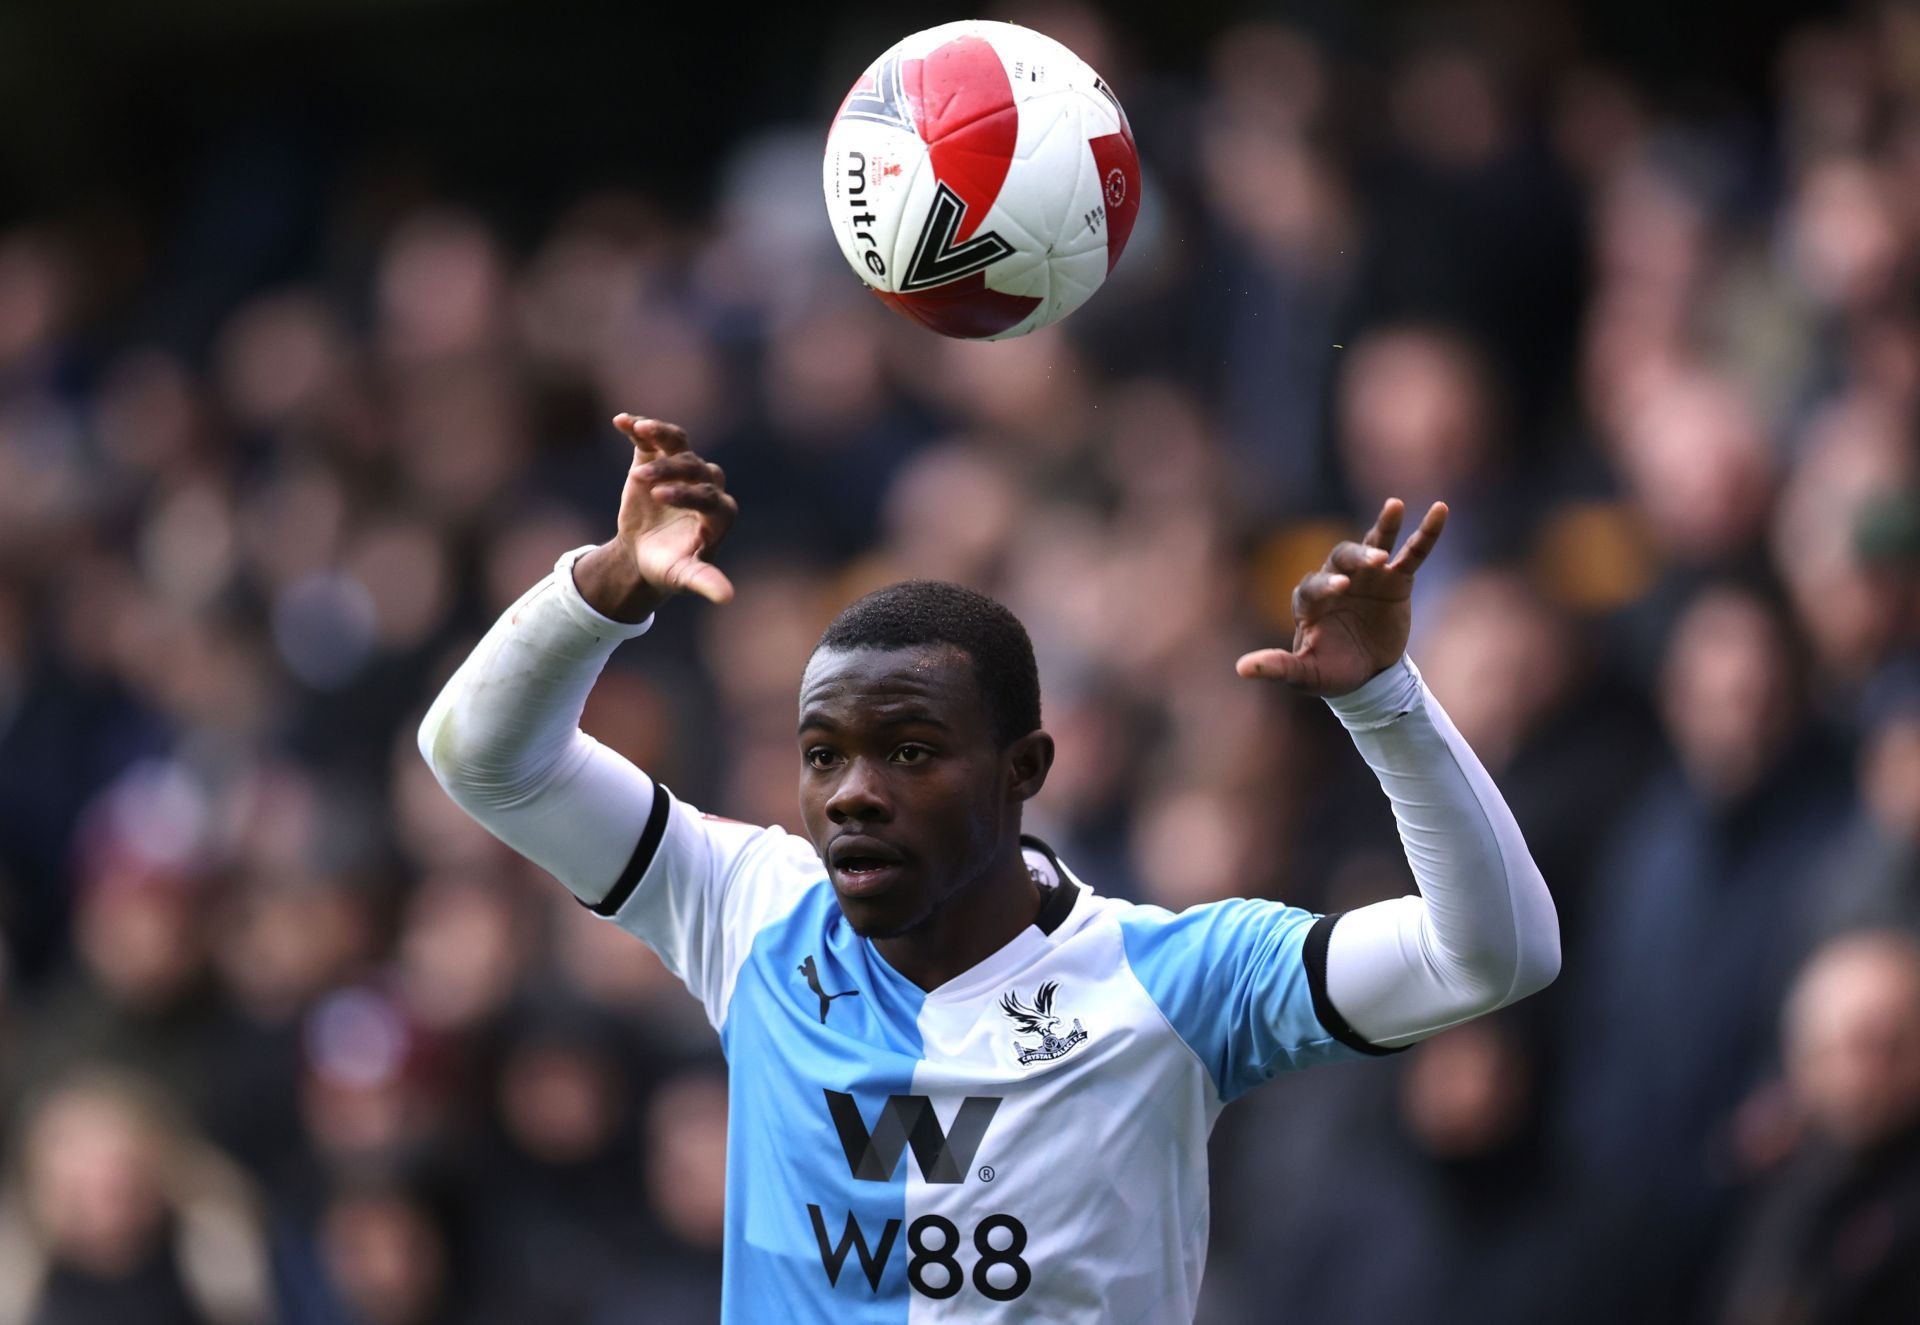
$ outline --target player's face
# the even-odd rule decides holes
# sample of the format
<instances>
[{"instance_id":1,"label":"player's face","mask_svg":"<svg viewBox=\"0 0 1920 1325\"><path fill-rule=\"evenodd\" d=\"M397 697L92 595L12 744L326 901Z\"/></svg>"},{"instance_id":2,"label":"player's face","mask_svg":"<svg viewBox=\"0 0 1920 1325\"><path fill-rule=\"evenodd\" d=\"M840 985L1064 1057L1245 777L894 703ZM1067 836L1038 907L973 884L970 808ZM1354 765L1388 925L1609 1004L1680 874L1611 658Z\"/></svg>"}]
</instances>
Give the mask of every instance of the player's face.
<instances>
[{"instance_id":1,"label":"player's face","mask_svg":"<svg viewBox=\"0 0 1920 1325\"><path fill-rule=\"evenodd\" d=\"M856 932L871 938L895 937L917 927L983 875L1018 830L1020 795L1012 794L1008 755L995 739L988 709L969 657L949 645L895 649L821 650L812 657L802 682L800 701L800 801L808 836L826 863L843 912Z\"/></svg>"}]
</instances>

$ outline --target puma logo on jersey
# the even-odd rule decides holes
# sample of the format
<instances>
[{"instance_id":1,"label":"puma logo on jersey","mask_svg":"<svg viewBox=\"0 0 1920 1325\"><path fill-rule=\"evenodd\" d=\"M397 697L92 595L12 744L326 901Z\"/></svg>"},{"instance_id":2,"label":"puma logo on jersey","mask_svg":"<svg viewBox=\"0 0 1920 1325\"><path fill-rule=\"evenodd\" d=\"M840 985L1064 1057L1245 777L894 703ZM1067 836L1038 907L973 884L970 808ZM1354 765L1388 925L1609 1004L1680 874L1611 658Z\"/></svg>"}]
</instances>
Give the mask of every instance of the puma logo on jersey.
<instances>
[{"instance_id":1,"label":"puma logo on jersey","mask_svg":"<svg viewBox=\"0 0 1920 1325\"><path fill-rule=\"evenodd\" d=\"M1021 1002L1017 989L1003 996L1000 1007L1018 1028L1015 1035L1035 1035L1040 1037L1037 1045L1015 1045L1017 1059L1022 1066L1057 1059L1087 1039L1087 1033L1079 1019L1075 1018L1069 1031L1060 1034L1062 1017L1052 1011L1058 984L1050 980L1040 986L1031 1005Z\"/></svg>"},{"instance_id":2,"label":"puma logo on jersey","mask_svg":"<svg viewBox=\"0 0 1920 1325\"><path fill-rule=\"evenodd\" d=\"M809 988L819 999L819 1012L821 1024L825 1024L831 1002L835 999L850 996L858 996L859 990L839 991L831 994L824 991L820 982L814 955L809 954L797 969L805 978Z\"/></svg>"}]
</instances>

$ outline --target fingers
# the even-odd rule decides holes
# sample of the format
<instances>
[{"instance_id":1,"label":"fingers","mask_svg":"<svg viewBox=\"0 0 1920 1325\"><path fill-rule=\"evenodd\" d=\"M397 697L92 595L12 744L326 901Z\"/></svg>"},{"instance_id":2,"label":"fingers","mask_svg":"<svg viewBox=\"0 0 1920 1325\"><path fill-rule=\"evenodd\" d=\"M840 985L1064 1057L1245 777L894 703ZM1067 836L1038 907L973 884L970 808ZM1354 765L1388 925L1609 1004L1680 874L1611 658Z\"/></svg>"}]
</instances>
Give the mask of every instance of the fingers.
<instances>
[{"instance_id":1,"label":"fingers","mask_svg":"<svg viewBox=\"0 0 1920 1325\"><path fill-rule=\"evenodd\" d=\"M701 548L709 551L723 542L738 514L738 504L733 497L714 485L702 483L664 483L655 485L648 491L651 498L663 506L694 512L699 516Z\"/></svg>"},{"instance_id":2,"label":"fingers","mask_svg":"<svg viewBox=\"0 0 1920 1325\"><path fill-rule=\"evenodd\" d=\"M1362 540L1365 546L1390 551L1398 537L1405 511L1404 503L1399 498L1389 498L1384 502L1379 516L1372 527Z\"/></svg>"},{"instance_id":3,"label":"fingers","mask_svg":"<svg viewBox=\"0 0 1920 1325\"><path fill-rule=\"evenodd\" d=\"M623 412L614 417L613 425L624 433L644 455L674 455L688 450L688 439L685 430L676 425Z\"/></svg>"},{"instance_id":4,"label":"fingers","mask_svg":"<svg viewBox=\"0 0 1920 1325\"><path fill-rule=\"evenodd\" d=\"M738 510L737 502L731 495L710 484L692 483L656 483L650 489L650 495L661 504L703 513L724 515L729 523Z\"/></svg>"},{"instance_id":5,"label":"fingers","mask_svg":"<svg viewBox=\"0 0 1920 1325\"><path fill-rule=\"evenodd\" d=\"M1328 560L1326 569L1352 575L1383 569L1396 573L1410 575L1417 571L1431 553L1446 523L1449 508L1439 501L1432 505L1418 527L1395 556L1391 551L1402 527L1405 511L1404 503L1399 498L1390 498L1383 504L1379 517L1360 543L1344 542L1336 546Z\"/></svg>"},{"instance_id":6,"label":"fingers","mask_svg":"<svg viewBox=\"0 0 1920 1325\"><path fill-rule=\"evenodd\" d=\"M724 488L725 472L720 466L704 460L692 452L684 451L676 454L656 456L645 460L637 453L631 471L635 477L654 483L698 483Z\"/></svg>"},{"instance_id":7,"label":"fingers","mask_svg":"<svg viewBox=\"0 0 1920 1325\"><path fill-rule=\"evenodd\" d=\"M1444 502L1435 502L1429 509L1418 528L1408 539L1387 569L1410 575L1417 571L1431 553L1445 526L1449 512Z\"/></svg>"},{"instance_id":8,"label":"fingers","mask_svg":"<svg viewBox=\"0 0 1920 1325\"><path fill-rule=\"evenodd\" d=\"M717 604L731 601L736 590L725 573L701 558L724 538L739 511L736 500L725 491L725 471L690 450L686 430L669 423L621 412L611 421L635 446L621 509L621 530L642 560L644 572L667 592L688 591ZM692 513L698 519L692 523L660 515L660 507Z\"/></svg>"},{"instance_id":9,"label":"fingers","mask_svg":"<svg viewBox=\"0 0 1920 1325\"><path fill-rule=\"evenodd\" d=\"M1322 570L1308 576L1295 588L1292 603L1296 624L1305 623L1316 618L1328 603L1348 590L1353 582L1346 574Z\"/></svg>"},{"instance_id":10,"label":"fingers","mask_svg":"<svg viewBox=\"0 0 1920 1325\"><path fill-rule=\"evenodd\" d=\"M702 597L715 604L724 604L733 598L735 591L730 579L717 567L707 562L696 562L682 581L681 587Z\"/></svg>"},{"instance_id":11,"label":"fingers","mask_svg":"<svg viewBox=\"0 0 1920 1325\"><path fill-rule=\"evenodd\" d=\"M1240 657L1235 664L1236 673L1244 678L1275 679L1292 684L1305 684L1309 681L1306 664L1296 655L1284 649L1271 648L1250 652Z\"/></svg>"},{"instance_id":12,"label":"fingers","mask_svg":"<svg viewBox=\"0 0 1920 1325\"><path fill-rule=\"evenodd\" d=\"M1329 556L1325 569L1351 576L1382 568L1389 564L1390 552L1382 546L1346 541L1337 544Z\"/></svg>"},{"instance_id":13,"label":"fingers","mask_svg":"<svg viewBox=\"0 0 1920 1325\"><path fill-rule=\"evenodd\" d=\"M693 452L683 452L642 461L637 457L630 470L634 479L647 484L649 497L661 504L724 517L719 526L722 533L739 509L735 499L725 492L725 472L720 466L703 460Z\"/></svg>"}]
</instances>

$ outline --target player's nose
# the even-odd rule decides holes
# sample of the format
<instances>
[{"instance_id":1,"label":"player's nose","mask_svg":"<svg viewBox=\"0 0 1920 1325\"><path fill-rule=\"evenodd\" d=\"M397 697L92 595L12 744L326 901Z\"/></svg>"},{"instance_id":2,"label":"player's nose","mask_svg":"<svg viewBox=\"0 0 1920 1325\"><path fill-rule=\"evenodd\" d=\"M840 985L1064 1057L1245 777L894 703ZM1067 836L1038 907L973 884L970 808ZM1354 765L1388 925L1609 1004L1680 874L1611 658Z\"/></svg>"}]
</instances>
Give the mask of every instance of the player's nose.
<instances>
[{"instance_id":1,"label":"player's nose","mask_svg":"<svg viewBox=\"0 0 1920 1325\"><path fill-rule=\"evenodd\" d=\"M884 821L892 818L890 801L886 795L883 778L871 761L857 758L850 761L827 801L826 808L829 820L839 825L852 821L869 822Z\"/></svg>"}]
</instances>

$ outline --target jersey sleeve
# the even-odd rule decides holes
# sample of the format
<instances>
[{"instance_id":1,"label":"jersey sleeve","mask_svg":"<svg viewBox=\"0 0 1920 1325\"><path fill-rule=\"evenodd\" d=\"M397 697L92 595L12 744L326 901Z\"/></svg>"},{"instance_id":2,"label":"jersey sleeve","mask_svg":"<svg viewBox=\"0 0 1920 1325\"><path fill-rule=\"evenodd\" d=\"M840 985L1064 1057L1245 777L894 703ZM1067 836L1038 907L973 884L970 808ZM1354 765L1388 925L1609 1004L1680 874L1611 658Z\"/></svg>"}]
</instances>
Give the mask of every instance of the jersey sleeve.
<instances>
[{"instance_id":1,"label":"jersey sleeve","mask_svg":"<svg viewBox=\"0 0 1920 1325\"><path fill-rule=\"evenodd\" d=\"M1326 995L1326 953L1334 919L1271 901L1238 899L1195 906L1177 914L1151 905L1130 908L1119 921L1128 964L1171 1027L1205 1067L1223 1103L1283 1072L1327 1062L1385 1052L1361 1039L1338 1017Z\"/></svg>"},{"instance_id":2,"label":"jersey sleeve","mask_svg":"<svg viewBox=\"0 0 1920 1325\"><path fill-rule=\"evenodd\" d=\"M776 827L760 827L704 814L656 784L652 812L633 861L607 896L589 908L647 943L700 1001L716 1030L723 1024L737 976L760 932L789 913L810 888L825 885L824 869L809 843Z\"/></svg>"},{"instance_id":3,"label":"jersey sleeve","mask_svg":"<svg viewBox=\"0 0 1920 1325\"><path fill-rule=\"evenodd\" d=\"M1331 1001L1370 1043L1401 1047L1535 993L1555 978L1561 963L1556 907L1511 811L1487 772L1427 688L1412 662L1404 657L1355 692L1328 701L1388 796L1418 895L1385 900L1350 912L1332 933L1327 965Z\"/></svg>"},{"instance_id":4,"label":"jersey sleeve","mask_svg":"<svg viewBox=\"0 0 1920 1325\"><path fill-rule=\"evenodd\" d=\"M588 549L576 549L500 617L433 702L418 732L420 751L451 798L494 835L560 880L583 903L646 941L702 1002L716 1027L722 1022L735 977L755 934L825 876L809 845L787 833L703 816L627 760L581 731L578 725L588 693L615 647L648 628L608 620L585 602L572 581L572 561Z\"/></svg>"}]
</instances>

